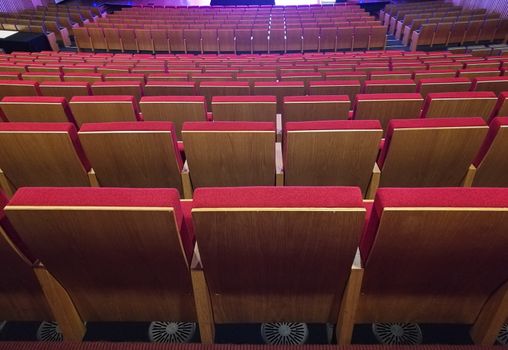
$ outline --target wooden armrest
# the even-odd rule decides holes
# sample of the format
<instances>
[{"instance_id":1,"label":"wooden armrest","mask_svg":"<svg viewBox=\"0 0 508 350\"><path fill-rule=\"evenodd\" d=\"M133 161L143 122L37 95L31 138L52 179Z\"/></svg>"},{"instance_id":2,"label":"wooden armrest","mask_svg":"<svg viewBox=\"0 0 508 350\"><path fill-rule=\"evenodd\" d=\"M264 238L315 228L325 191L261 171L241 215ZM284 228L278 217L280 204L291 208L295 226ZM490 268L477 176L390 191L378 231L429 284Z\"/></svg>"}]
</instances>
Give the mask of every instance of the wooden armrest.
<instances>
[{"instance_id":1,"label":"wooden armrest","mask_svg":"<svg viewBox=\"0 0 508 350\"><path fill-rule=\"evenodd\" d=\"M190 173L187 160L186 162L185 160L181 173L182 184L183 190L183 195L185 199L192 199L192 185L190 177Z\"/></svg>"},{"instance_id":2,"label":"wooden armrest","mask_svg":"<svg viewBox=\"0 0 508 350\"><path fill-rule=\"evenodd\" d=\"M471 164L462 182L462 186L465 187L471 187L476 173L476 167L472 164Z\"/></svg>"},{"instance_id":3,"label":"wooden armrest","mask_svg":"<svg viewBox=\"0 0 508 350\"><path fill-rule=\"evenodd\" d=\"M11 182L9 181L4 172L0 168L0 189L2 189L7 198L11 198L15 191L15 189Z\"/></svg>"},{"instance_id":4,"label":"wooden armrest","mask_svg":"<svg viewBox=\"0 0 508 350\"><path fill-rule=\"evenodd\" d=\"M275 163L276 173L276 186L283 186L284 182L283 163L282 146L281 142L276 142L275 147L275 159L276 165Z\"/></svg>"},{"instance_id":5,"label":"wooden armrest","mask_svg":"<svg viewBox=\"0 0 508 350\"><path fill-rule=\"evenodd\" d=\"M371 178L367 192L366 198L369 199L373 199L377 190L380 181L381 171L377 164L375 162Z\"/></svg>"}]
</instances>

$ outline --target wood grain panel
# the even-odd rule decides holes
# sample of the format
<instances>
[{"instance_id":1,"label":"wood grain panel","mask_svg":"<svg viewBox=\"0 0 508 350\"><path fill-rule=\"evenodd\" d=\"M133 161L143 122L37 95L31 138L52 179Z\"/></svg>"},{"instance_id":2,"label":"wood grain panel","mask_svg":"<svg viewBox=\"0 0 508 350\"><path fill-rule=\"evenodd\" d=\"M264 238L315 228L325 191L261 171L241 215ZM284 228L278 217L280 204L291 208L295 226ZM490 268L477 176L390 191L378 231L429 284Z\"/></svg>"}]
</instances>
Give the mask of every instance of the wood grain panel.
<instances>
[{"instance_id":1,"label":"wood grain panel","mask_svg":"<svg viewBox=\"0 0 508 350\"><path fill-rule=\"evenodd\" d=\"M305 88L303 83L298 86L255 86L253 91L255 95L269 95L277 97L277 113L282 113L283 107L283 100L284 96L303 96L305 93Z\"/></svg>"},{"instance_id":2,"label":"wood grain panel","mask_svg":"<svg viewBox=\"0 0 508 350\"><path fill-rule=\"evenodd\" d=\"M362 291L357 322L361 323L378 322L462 323L469 324L474 322L484 303L497 288L508 279L508 271L502 267L508 263L508 256L503 252L508 243L508 237L505 233L508 214L507 208L490 210L486 208L477 209L445 208L385 208L373 247L365 266Z\"/></svg>"},{"instance_id":3,"label":"wood grain panel","mask_svg":"<svg viewBox=\"0 0 508 350\"><path fill-rule=\"evenodd\" d=\"M359 186L364 196L367 189L378 152L378 147L382 134L382 130L338 130L334 131L321 131L287 132L284 174L285 185L290 186Z\"/></svg>"},{"instance_id":4,"label":"wood grain panel","mask_svg":"<svg viewBox=\"0 0 508 350\"><path fill-rule=\"evenodd\" d=\"M492 97L494 98L459 98L455 99L439 98L433 98L425 116L427 118L436 118L459 117L481 117L487 121L492 113L492 111L496 104L498 98Z\"/></svg>"},{"instance_id":5,"label":"wood grain panel","mask_svg":"<svg viewBox=\"0 0 508 350\"><path fill-rule=\"evenodd\" d=\"M204 96L207 102L207 110L212 110L211 100L213 96L239 96L250 95L250 86L229 86L226 85L222 86L199 86L199 93Z\"/></svg>"},{"instance_id":6,"label":"wood grain panel","mask_svg":"<svg viewBox=\"0 0 508 350\"><path fill-rule=\"evenodd\" d=\"M423 98L419 99L414 99L410 100L404 99L396 100L398 99L376 100L362 100L357 102L354 115L354 119L362 120L373 119L378 119L380 122L384 130L386 131L388 124L391 119L419 118L423 102Z\"/></svg>"},{"instance_id":7,"label":"wood grain panel","mask_svg":"<svg viewBox=\"0 0 508 350\"><path fill-rule=\"evenodd\" d=\"M468 91L471 87L471 82L443 82L441 83L426 83L421 85L418 92L425 98L429 93L450 92L463 92Z\"/></svg>"},{"instance_id":8,"label":"wood grain panel","mask_svg":"<svg viewBox=\"0 0 508 350\"><path fill-rule=\"evenodd\" d=\"M66 86L46 85L43 83L40 85L41 95L46 96L65 97L69 102L73 96L89 96L89 87L80 87Z\"/></svg>"},{"instance_id":9,"label":"wood grain panel","mask_svg":"<svg viewBox=\"0 0 508 350\"><path fill-rule=\"evenodd\" d=\"M203 102L189 102L185 101L163 102L141 101L140 104L140 108L143 115L143 119L146 121L170 121L174 123L178 140L182 140L181 132L183 123L189 121L206 121L205 106Z\"/></svg>"},{"instance_id":10,"label":"wood grain panel","mask_svg":"<svg viewBox=\"0 0 508 350\"><path fill-rule=\"evenodd\" d=\"M177 162L171 133L167 132L146 131L142 132L129 131L127 132L79 132L79 138L94 170L99 183L103 187L129 187L152 188L177 188L183 197L182 181L179 167Z\"/></svg>"},{"instance_id":11,"label":"wood grain panel","mask_svg":"<svg viewBox=\"0 0 508 350\"><path fill-rule=\"evenodd\" d=\"M55 103L17 102L0 102L0 107L10 122L70 122L61 103Z\"/></svg>"},{"instance_id":12,"label":"wood grain panel","mask_svg":"<svg viewBox=\"0 0 508 350\"><path fill-rule=\"evenodd\" d=\"M199 187L245 186L275 186L275 132L197 132L183 131L183 138L187 160L189 167L191 180L194 188Z\"/></svg>"},{"instance_id":13,"label":"wood grain panel","mask_svg":"<svg viewBox=\"0 0 508 350\"><path fill-rule=\"evenodd\" d=\"M0 167L10 182L17 188L24 186L90 186L88 176L75 150L69 135L65 132L0 132Z\"/></svg>"},{"instance_id":14,"label":"wood grain panel","mask_svg":"<svg viewBox=\"0 0 508 350\"><path fill-rule=\"evenodd\" d=\"M141 97L142 95L142 89L138 86L131 86L127 85L123 86L96 86L92 85L91 90L92 88L93 95L127 95L134 96L138 102Z\"/></svg>"},{"instance_id":15,"label":"wood grain panel","mask_svg":"<svg viewBox=\"0 0 508 350\"><path fill-rule=\"evenodd\" d=\"M110 122L117 122L128 121L133 122L137 120L133 104L129 101L93 102L77 102L72 100L69 104L70 107L78 127L85 123Z\"/></svg>"},{"instance_id":16,"label":"wood grain panel","mask_svg":"<svg viewBox=\"0 0 508 350\"><path fill-rule=\"evenodd\" d=\"M276 122L276 102L221 102L213 101L212 104L213 119L216 121L257 121Z\"/></svg>"},{"instance_id":17,"label":"wood grain panel","mask_svg":"<svg viewBox=\"0 0 508 350\"><path fill-rule=\"evenodd\" d=\"M348 117L351 104L350 101L338 101L312 101L304 102L288 101L284 102L282 115L284 124L286 122L308 121L317 120L334 120L341 119L346 120Z\"/></svg>"},{"instance_id":18,"label":"wood grain panel","mask_svg":"<svg viewBox=\"0 0 508 350\"><path fill-rule=\"evenodd\" d=\"M34 253L41 258L47 268L68 291L84 321L141 321L164 320L195 321L195 315L190 273L181 243L172 208L136 208L50 207L9 207L5 208L8 216L16 227L20 235Z\"/></svg>"},{"instance_id":19,"label":"wood grain panel","mask_svg":"<svg viewBox=\"0 0 508 350\"><path fill-rule=\"evenodd\" d=\"M365 214L364 209L341 210L337 209L290 210L286 209L224 210L193 209L193 217L206 279L210 290L215 323L268 322L277 321L336 322L340 301L350 272Z\"/></svg>"},{"instance_id":20,"label":"wood grain panel","mask_svg":"<svg viewBox=\"0 0 508 350\"><path fill-rule=\"evenodd\" d=\"M488 127L478 127L450 128L395 129L391 139L388 153L381 172L380 187L427 187L460 186L467 172L470 165L486 135Z\"/></svg>"},{"instance_id":21,"label":"wood grain panel","mask_svg":"<svg viewBox=\"0 0 508 350\"><path fill-rule=\"evenodd\" d=\"M482 161L477 167L472 185L476 187L508 187L508 158L506 155L506 151L508 148L508 127L502 126L499 130L489 150Z\"/></svg>"}]
</instances>

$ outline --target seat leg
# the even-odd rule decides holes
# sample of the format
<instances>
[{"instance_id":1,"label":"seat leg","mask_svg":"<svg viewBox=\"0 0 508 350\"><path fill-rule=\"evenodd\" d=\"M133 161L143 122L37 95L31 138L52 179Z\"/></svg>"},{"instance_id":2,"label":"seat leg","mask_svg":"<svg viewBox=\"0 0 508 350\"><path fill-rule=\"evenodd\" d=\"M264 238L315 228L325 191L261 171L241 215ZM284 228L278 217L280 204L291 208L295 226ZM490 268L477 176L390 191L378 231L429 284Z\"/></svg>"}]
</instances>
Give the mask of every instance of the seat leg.
<instances>
[{"instance_id":1,"label":"seat leg","mask_svg":"<svg viewBox=\"0 0 508 350\"><path fill-rule=\"evenodd\" d=\"M204 344L213 344L215 335L215 327L210 297L208 288L204 274L203 269L191 269L191 275L197 314L201 338L201 342Z\"/></svg>"}]
</instances>

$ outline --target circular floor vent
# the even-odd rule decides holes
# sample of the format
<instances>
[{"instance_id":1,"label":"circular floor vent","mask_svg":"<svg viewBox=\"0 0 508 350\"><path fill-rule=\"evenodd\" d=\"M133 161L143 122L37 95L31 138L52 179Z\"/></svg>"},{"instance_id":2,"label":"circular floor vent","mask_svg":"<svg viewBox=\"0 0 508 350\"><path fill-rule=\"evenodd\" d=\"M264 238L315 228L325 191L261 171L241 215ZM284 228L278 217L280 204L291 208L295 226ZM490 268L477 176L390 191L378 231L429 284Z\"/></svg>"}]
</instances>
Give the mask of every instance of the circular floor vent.
<instances>
[{"instance_id":1,"label":"circular floor vent","mask_svg":"<svg viewBox=\"0 0 508 350\"><path fill-rule=\"evenodd\" d=\"M37 331L37 339L40 341L45 341L49 342L50 341L54 342L59 341L63 341L63 335L61 331L56 322L49 322L44 321L40 325Z\"/></svg>"},{"instance_id":2,"label":"circular floor vent","mask_svg":"<svg viewBox=\"0 0 508 350\"><path fill-rule=\"evenodd\" d=\"M497 341L501 344L504 345L508 345L508 323L506 324L504 324L499 333L497 337Z\"/></svg>"},{"instance_id":3,"label":"circular floor vent","mask_svg":"<svg viewBox=\"0 0 508 350\"><path fill-rule=\"evenodd\" d=\"M277 345L284 344L291 345L295 345L304 344L307 339L309 334L307 324L303 323L281 322L274 323L263 323L261 326L261 334L264 342L268 344Z\"/></svg>"},{"instance_id":4,"label":"circular floor vent","mask_svg":"<svg viewBox=\"0 0 508 350\"><path fill-rule=\"evenodd\" d=\"M162 343L188 343L193 337L195 333L196 329L196 323L190 322L182 322L160 321L155 321L150 324L148 333L149 335L149 339L151 342Z\"/></svg>"},{"instance_id":5,"label":"circular floor vent","mask_svg":"<svg viewBox=\"0 0 508 350\"><path fill-rule=\"evenodd\" d=\"M379 343L389 345L413 345L422 343L423 337L421 330L418 324L410 323L373 323L372 329L375 336Z\"/></svg>"}]
</instances>

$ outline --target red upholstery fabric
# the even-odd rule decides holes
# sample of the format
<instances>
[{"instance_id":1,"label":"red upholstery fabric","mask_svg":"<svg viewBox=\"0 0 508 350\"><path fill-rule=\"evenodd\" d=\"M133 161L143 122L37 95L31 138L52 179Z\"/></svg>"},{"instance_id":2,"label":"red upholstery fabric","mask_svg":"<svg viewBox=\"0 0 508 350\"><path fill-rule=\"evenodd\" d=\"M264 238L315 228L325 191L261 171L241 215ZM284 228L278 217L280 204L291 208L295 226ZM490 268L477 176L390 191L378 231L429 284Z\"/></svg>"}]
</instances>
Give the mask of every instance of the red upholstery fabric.
<instances>
[{"instance_id":1,"label":"red upholstery fabric","mask_svg":"<svg viewBox=\"0 0 508 350\"><path fill-rule=\"evenodd\" d=\"M93 86L139 86L141 89L142 83L138 81L101 81L99 82L95 82L94 81Z\"/></svg>"},{"instance_id":2,"label":"red upholstery fabric","mask_svg":"<svg viewBox=\"0 0 508 350\"><path fill-rule=\"evenodd\" d=\"M143 96L140 101L143 102L195 102L199 103L200 101L204 106L205 101L205 97L203 96Z\"/></svg>"},{"instance_id":3,"label":"red upholstery fabric","mask_svg":"<svg viewBox=\"0 0 508 350\"><path fill-rule=\"evenodd\" d=\"M189 265L191 262L194 248L195 238L194 228L192 220L192 216L193 200L182 200L180 203L182 211L183 216L182 231L186 233L185 235L181 235L182 243L188 259Z\"/></svg>"},{"instance_id":4,"label":"red upholstery fabric","mask_svg":"<svg viewBox=\"0 0 508 350\"><path fill-rule=\"evenodd\" d=\"M313 121L293 122L289 122L285 123L285 131L313 130L344 130L371 129L382 129L380 122L377 120L336 120L332 121Z\"/></svg>"},{"instance_id":5,"label":"red upholstery fabric","mask_svg":"<svg viewBox=\"0 0 508 350\"><path fill-rule=\"evenodd\" d=\"M45 123L23 122L13 122L9 123L0 123L0 132L64 132L68 133L70 137L76 152L80 159L86 171L89 171L91 168L90 164L86 156L79 140L75 126L71 123Z\"/></svg>"},{"instance_id":6,"label":"red upholstery fabric","mask_svg":"<svg viewBox=\"0 0 508 350\"><path fill-rule=\"evenodd\" d=\"M133 96L127 95L97 95L95 96L75 96L70 100L73 102L115 102L119 101L123 102L126 101L131 102L135 105L135 99Z\"/></svg>"},{"instance_id":7,"label":"red upholstery fabric","mask_svg":"<svg viewBox=\"0 0 508 350\"><path fill-rule=\"evenodd\" d=\"M361 84L359 80L326 80L324 81L310 81L309 84L310 87L317 86L334 86L338 85L345 86L360 86Z\"/></svg>"},{"instance_id":8,"label":"red upholstery fabric","mask_svg":"<svg viewBox=\"0 0 508 350\"><path fill-rule=\"evenodd\" d=\"M7 96L2 99L2 102L28 103L52 103L66 105L66 101L65 98L61 97L53 97L33 96Z\"/></svg>"},{"instance_id":9,"label":"red upholstery fabric","mask_svg":"<svg viewBox=\"0 0 508 350\"><path fill-rule=\"evenodd\" d=\"M388 80L369 80L365 81L365 86L378 85L413 85L416 83L412 80L408 79L390 79Z\"/></svg>"},{"instance_id":10,"label":"red upholstery fabric","mask_svg":"<svg viewBox=\"0 0 508 350\"><path fill-rule=\"evenodd\" d=\"M259 95L257 96L213 96L212 99L212 103L215 102L243 102L247 103L252 102L271 102L276 103L276 97L274 96L269 96Z\"/></svg>"},{"instance_id":11,"label":"red upholstery fabric","mask_svg":"<svg viewBox=\"0 0 508 350\"><path fill-rule=\"evenodd\" d=\"M3 210L6 205L7 205L8 201L7 197L5 196L1 190L0 191L0 223L5 216L4 210Z\"/></svg>"},{"instance_id":12,"label":"red upholstery fabric","mask_svg":"<svg viewBox=\"0 0 508 350\"><path fill-rule=\"evenodd\" d=\"M38 88L39 84L37 81L23 80L0 80L0 85L9 85L28 86L34 86L34 88Z\"/></svg>"},{"instance_id":13,"label":"red upholstery fabric","mask_svg":"<svg viewBox=\"0 0 508 350\"><path fill-rule=\"evenodd\" d=\"M365 265L375 239L383 209L390 207L437 207L456 208L460 207L483 208L504 208L508 207L508 188L464 188L459 187L455 188L381 188L377 190L372 212L367 226L361 238L359 247L363 263Z\"/></svg>"},{"instance_id":14,"label":"red upholstery fabric","mask_svg":"<svg viewBox=\"0 0 508 350\"><path fill-rule=\"evenodd\" d=\"M174 208L177 224L181 229L180 231L182 242L186 242L184 245L187 257L192 257L192 253L193 247L189 246L189 242L194 242L194 238L189 231L183 229L183 215L178 191L175 189L157 189L145 188L141 189L129 188L86 188L82 187L72 188L48 187L25 187L18 190L12 198L8 205L17 206L84 206L95 207L102 206L125 207L170 207Z\"/></svg>"},{"instance_id":15,"label":"red upholstery fabric","mask_svg":"<svg viewBox=\"0 0 508 350\"><path fill-rule=\"evenodd\" d=\"M240 81L204 81L200 82L200 87L249 87L249 82L245 81L246 82Z\"/></svg>"},{"instance_id":16,"label":"red upholstery fabric","mask_svg":"<svg viewBox=\"0 0 508 350\"><path fill-rule=\"evenodd\" d=\"M355 187L296 187L235 187L213 188L199 188L194 191L194 208L293 208L297 207L314 208L363 208L362 196L359 188Z\"/></svg>"},{"instance_id":17,"label":"red upholstery fabric","mask_svg":"<svg viewBox=\"0 0 508 350\"><path fill-rule=\"evenodd\" d=\"M285 96L284 98L284 102L320 102L348 102L350 101L349 96L345 95L307 95L305 96Z\"/></svg>"},{"instance_id":18,"label":"red upholstery fabric","mask_svg":"<svg viewBox=\"0 0 508 350\"><path fill-rule=\"evenodd\" d=\"M291 86L304 87L304 82L302 81L279 81L277 82L255 82L255 87L274 87L283 86L281 87L287 86Z\"/></svg>"},{"instance_id":19,"label":"red upholstery fabric","mask_svg":"<svg viewBox=\"0 0 508 350\"><path fill-rule=\"evenodd\" d=\"M480 164L490 148L501 126L508 126L508 117L497 117L492 120L489 126L489 130L485 139L481 147L480 148L479 152L473 161L473 164L476 168Z\"/></svg>"},{"instance_id":20,"label":"red upholstery fabric","mask_svg":"<svg viewBox=\"0 0 508 350\"><path fill-rule=\"evenodd\" d=\"M382 149L377 162L381 170L390 147L391 136L392 137L395 129L408 128L441 128L481 126L485 126L486 125L483 119L478 117L479 118L442 118L420 119L392 119L389 123L384 145Z\"/></svg>"},{"instance_id":21,"label":"red upholstery fabric","mask_svg":"<svg viewBox=\"0 0 508 350\"><path fill-rule=\"evenodd\" d=\"M183 125L182 131L271 131L275 132L276 128L275 123L269 122L184 122Z\"/></svg>"},{"instance_id":22,"label":"red upholstery fabric","mask_svg":"<svg viewBox=\"0 0 508 350\"><path fill-rule=\"evenodd\" d=\"M106 132L111 131L115 132L120 131L167 131L171 136L175 155L180 171L183 167L183 161L180 154L176 137L176 133L174 125L172 122L155 122L148 121L144 122L120 122L98 123L86 123L81 126L80 132Z\"/></svg>"},{"instance_id":23,"label":"red upholstery fabric","mask_svg":"<svg viewBox=\"0 0 508 350\"><path fill-rule=\"evenodd\" d=\"M100 78L101 80L103 79L103 75L100 73L67 73L65 74L64 75L64 79L67 77L74 77L72 78L79 77L93 77Z\"/></svg>"}]
</instances>

